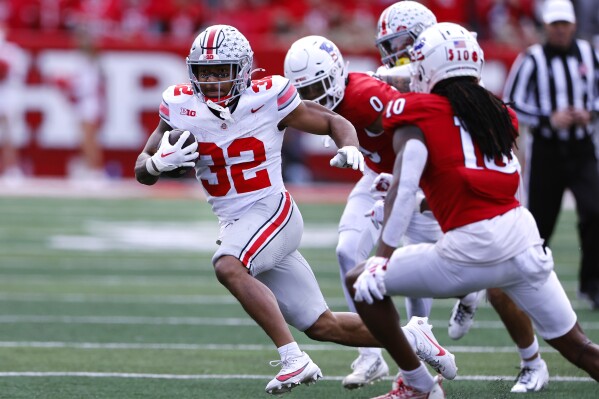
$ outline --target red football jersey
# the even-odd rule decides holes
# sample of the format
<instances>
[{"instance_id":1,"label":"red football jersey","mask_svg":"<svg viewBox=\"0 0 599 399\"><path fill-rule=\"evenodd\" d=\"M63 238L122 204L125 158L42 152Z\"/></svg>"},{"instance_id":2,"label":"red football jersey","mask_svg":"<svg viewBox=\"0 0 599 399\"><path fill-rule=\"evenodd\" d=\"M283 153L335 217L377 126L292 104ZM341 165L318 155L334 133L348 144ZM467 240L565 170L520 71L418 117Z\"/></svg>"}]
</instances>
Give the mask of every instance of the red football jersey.
<instances>
[{"instance_id":1,"label":"red football jersey","mask_svg":"<svg viewBox=\"0 0 599 399\"><path fill-rule=\"evenodd\" d=\"M504 156L502 160L491 160L483 156L480 150L466 129L461 127L459 121L454 115L447 98L432 94L410 93L396 96L396 100L389 103L384 114L383 123L386 134L391 136L397 127L404 125L414 125L420 128L424 134L428 153L428 160L420 182L430 207L444 232L465 225L500 215L520 205L515 196L520 181L517 159L513 155L511 160ZM517 130L517 120L514 113L510 110L514 125Z\"/></svg>"},{"instance_id":2,"label":"red football jersey","mask_svg":"<svg viewBox=\"0 0 599 399\"><path fill-rule=\"evenodd\" d=\"M366 74L353 72L349 74L343 99L334 110L336 112L351 122L356 129L361 151L365 157L365 161L369 168L378 173L391 173L396 154L393 149L391 138L382 132L376 133L367 131L366 128L376 121L387 103L398 92L392 87Z\"/></svg>"}]
</instances>

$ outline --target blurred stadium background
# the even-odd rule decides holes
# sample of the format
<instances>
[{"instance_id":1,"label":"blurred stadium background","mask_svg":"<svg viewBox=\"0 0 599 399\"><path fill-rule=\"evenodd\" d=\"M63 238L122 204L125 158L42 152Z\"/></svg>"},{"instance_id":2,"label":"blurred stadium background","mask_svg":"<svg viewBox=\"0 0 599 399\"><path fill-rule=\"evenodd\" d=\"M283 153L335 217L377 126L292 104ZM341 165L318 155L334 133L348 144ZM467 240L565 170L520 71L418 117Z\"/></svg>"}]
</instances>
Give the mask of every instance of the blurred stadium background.
<instances>
[{"instance_id":1,"label":"blurred stadium background","mask_svg":"<svg viewBox=\"0 0 599 399\"><path fill-rule=\"evenodd\" d=\"M75 80L85 67L83 46L96 48L103 73L103 86L96 94L103 97L99 138L103 150L104 168L110 178L132 177L134 158L159 119L157 111L162 91L171 84L188 82L184 59L194 37L202 28L215 23L233 24L249 39L255 53L255 67L264 68L267 72L254 74L256 78L272 74L283 74L283 59L290 43L305 34L322 34L337 42L352 70L375 70L380 60L374 44L378 15L392 0L304 0L284 1L262 0L4 0L0 2L0 19L7 28L7 39L25 50L23 79L18 90L14 90L10 100L11 133L21 155L20 166L26 176L45 177L61 177L77 175L80 133L75 102L81 89ZM505 76L518 51L538 40L538 0L501 1L489 0L427 0L422 2L434 11L440 21L459 22L477 32L486 55L484 80L487 87L497 93L501 92ZM327 167L328 155L335 150L323 148L318 139L293 132L288 132L287 163L296 168L286 168L287 181L355 181L356 175L349 173L336 174ZM595 21L598 9L585 13L586 4L597 1L574 1L577 6L581 36L591 38L599 28Z\"/></svg>"}]
</instances>

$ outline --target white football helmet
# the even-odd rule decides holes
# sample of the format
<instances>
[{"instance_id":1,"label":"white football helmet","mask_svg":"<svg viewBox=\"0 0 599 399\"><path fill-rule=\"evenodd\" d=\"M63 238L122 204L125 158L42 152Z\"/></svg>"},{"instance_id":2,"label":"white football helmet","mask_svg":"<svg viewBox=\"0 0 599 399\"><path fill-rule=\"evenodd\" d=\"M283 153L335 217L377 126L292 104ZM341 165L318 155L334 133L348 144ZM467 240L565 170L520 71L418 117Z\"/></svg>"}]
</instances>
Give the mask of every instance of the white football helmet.
<instances>
[{"instance_id":1,"label":"white football helmet","mask_svg":"<svg viewBox=\"0 0 599 399\"><path fill-rule=\"evenodd\" d=\"M215 103L226 103L240 95L249 85L251 81L251 70L253 62L253 52L247 39L236 28L226 25L214 25L207 28L197 36L193 43L186 61L189 75L193 90L200 100L204 102L208 99L202 92L202 86L208 84L214 85L214 82L199 82L197 73L199 67L209 65L230 65L229 80L217 84L235 82L229 92L221 95L217 98L208 98Z\"/></svg>"},{"instance_id":2,"label":"white football helmet","mask_svg":"<svg viewBox=\"0 0 599 399\"><path fill-rule=\"evenodd\" d=\"M462 76L472 76L480 80L484 59L483 51L470 31L459 25L452 23L439 23L425 30L418 38L410 50L411 64L411 77L410 88L413 92L430 93L434 86L440 81L448 78Z\"/></svg>"},{"instance_id":3,"label":"white football helmet","mask_svg":"<svg viewBox=\"0 0 599 399\"><path fill-rule=\"evenodd\" d=\"M347 67L339 50L333 42L321 36L311 35L302 38L293 43L286 55L284 63L284 74L298 90L299 95L303 99L317 102L331 110L335 108L343 98L346 85Z\"/></svg>"},{"instance_id":4,"label":"white football helmet","mask_svg":"<svg viewBox=\"0 0 599 399\"><path fill-rule=\"evenodd\" d=\"M378 29L376 41L376 45L380 52L382 63L390 68L409 63L408 49L425 29L437 23L435 15L425 6L415 1L400 1L393 4L384 10L380 16L378 23Z\"/></svg>"}]
</instances>

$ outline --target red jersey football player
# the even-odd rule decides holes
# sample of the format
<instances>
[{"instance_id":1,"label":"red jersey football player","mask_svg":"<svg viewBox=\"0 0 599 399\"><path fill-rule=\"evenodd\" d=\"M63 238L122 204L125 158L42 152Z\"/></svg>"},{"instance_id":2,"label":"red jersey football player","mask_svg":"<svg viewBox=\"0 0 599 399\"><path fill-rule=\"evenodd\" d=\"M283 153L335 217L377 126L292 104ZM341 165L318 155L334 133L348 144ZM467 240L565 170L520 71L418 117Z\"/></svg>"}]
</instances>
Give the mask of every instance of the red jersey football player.
<instances>
[{"instance_id":1,"label":"red jersey football player","mask_svg":"<svg viewBox=\"0 0 599 399\"><path fill-rule=\"evenodd\" d=\"M499 287L533 320L539 334L568 360L599 381L599 347L585 336L565 292L554 271L551 251L544 247L533 217L519 202L515 196L520 181L518 162L512 151L517 135L517 122L514 112L479 84L484 53L468 29L452 23L440 23L425 30L416 40L411 50L411 88L415 93L399 96L386 107L383 123L387 134L392 135L394 147L398 155L393 169L394 180L387 194L384 226L375 256L348 273L346 284L353 293L357 311L373 333L385 347L402 371L402 378L398 388L382 398L437 398L438 376L434 379L422 364L415 361L400 329L396 327L398 316L390 296L453 297L491 287ZM398 247L410 221L410 204L414 204L418 187L422 187L432 211L443 229L444 235L437 243Z\"/></svg>"},{"instance_id":2,"label":"red jersey football player","mask_svg":"<svg viewBox=\"0 0 599 399\"><path fill-rule=\"evenodd\" d=\"M389 136L383 134L382 117L384 105L398 92L389 85L364 73L348 72L341 53L335 44L322 36L307 36L296 41L290 48L285 59L285 75L297 89L301 98L319 103L348 119L355 126L366 165L363 177L358 181L350 194L339 224L339 238L336 250L342 281L350 269L369 256L380 234L380 225L373 224L365 214L372 209L377 199L371 194L371 187L380 173L390 173L396 156ZM372 382L388 374L389 370L379 348L359 348L359 356L352 364L353 371L341 383L350 390ZM440 227L434 219L414 210L412 214L409 230L404 238L404 245L425 242L433 243L441 237ZM433 299L406 298L407 320L413 316L428 317ZM453 378L457 370L453 354L446 352L437 368L441 368L446 378ZM355 312L353 300L343 285L349 308ZM428 326L427 319L420 319L421 324ZM407 326L418 321L412 319Z\"/></svg>"}]
</instances>

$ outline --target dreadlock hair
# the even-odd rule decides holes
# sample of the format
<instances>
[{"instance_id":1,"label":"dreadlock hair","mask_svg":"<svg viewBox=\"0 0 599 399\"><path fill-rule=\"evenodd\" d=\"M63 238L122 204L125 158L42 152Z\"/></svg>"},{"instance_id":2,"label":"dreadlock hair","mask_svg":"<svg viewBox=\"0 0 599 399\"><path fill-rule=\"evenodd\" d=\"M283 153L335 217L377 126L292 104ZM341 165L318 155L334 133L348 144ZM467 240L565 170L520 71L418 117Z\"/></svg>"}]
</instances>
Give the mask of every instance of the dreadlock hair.
<instances>
[{"instance_id":1,"label":"dreadlock hair","mask_svg":"<svg viewBox=\"0 0 599 399\"><path fill-rule=\"evenodd\" d=\"M470 134L473 140L478 146L485 157L489 159L501 159L503 155L507 156L511 161L512 157L512 147L517 147L515 141L519 134L514 127L509 113L506 104L480 85L475 77L465 76L445 79L435 85L431 92L447 98L455 115L459 119L460 123Z\"/></svg>"}]
</instances>

